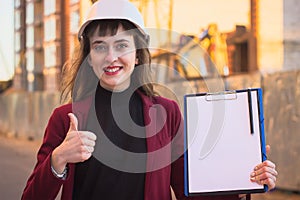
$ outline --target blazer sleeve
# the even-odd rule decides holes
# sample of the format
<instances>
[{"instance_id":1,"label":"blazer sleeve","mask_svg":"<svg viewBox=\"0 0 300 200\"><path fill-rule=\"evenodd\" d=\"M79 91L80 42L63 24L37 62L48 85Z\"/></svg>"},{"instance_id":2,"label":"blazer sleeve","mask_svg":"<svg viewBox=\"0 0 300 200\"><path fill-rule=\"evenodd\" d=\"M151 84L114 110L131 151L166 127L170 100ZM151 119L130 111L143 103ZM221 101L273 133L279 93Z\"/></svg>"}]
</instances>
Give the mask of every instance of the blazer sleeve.
<instances>
[{"instance_id":1,"label":"blazer sleeve","mask_svg":"<svg viewBox=\"0 0 300 200\"><path fill-rule=\"evenodd\" d=\"M42 144L38 152L37 157L37 162L31 175L28 180L22 195L22 199L28 199L32 200L39 199L55 199L62 185L70 180L69 173L66 180L62 180L54 176L51 170L51 156L52 152L64 139L68 130L69 120L67 113L68 112L64 113L62 108L54 110L50 118L46 127Z\"/></svg>"},{"instance_id":2,"label":"blazer sleeve","mask_svg":"<svg viewBox=\"0 0 300 200\"><path fill-rule=\"evenodd\" d=\"M184 158L183 154L185 150L184 147L184 125L182 116L179 108L177 104L178 103L173 102L173 108L172 110L174 111L173 115L172 130L173 134L172 145L172 162L173 160L171 167L171 185L178 200L239 200L240 198L236 195L209 196L204 196L186 197L184 194ZM246 199L250 199L250 195L248 195Z\"/></svg>"}]
</instances>

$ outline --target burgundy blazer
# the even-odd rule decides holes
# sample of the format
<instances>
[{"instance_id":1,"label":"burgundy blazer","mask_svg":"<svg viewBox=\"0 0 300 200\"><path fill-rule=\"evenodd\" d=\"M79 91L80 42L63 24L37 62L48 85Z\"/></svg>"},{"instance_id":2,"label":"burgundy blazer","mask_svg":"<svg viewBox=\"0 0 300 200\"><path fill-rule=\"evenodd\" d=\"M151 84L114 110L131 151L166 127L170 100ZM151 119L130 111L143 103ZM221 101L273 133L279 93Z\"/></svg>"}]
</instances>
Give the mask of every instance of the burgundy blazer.
<instances>
[{"instance_id":1,"label":"burgundy blazer","mask_svg":"<svg viewBox=\"0 0 300 200\"><path fill-rule=\"evenodd\" d=\"M147 137L146 141L148 154L147 159L147 168L157 168L157 170L147 172L145 177L144 200L171 200L171 194L170 187L171 185L178 199L213 200L238 200L238 195L212 196L185 197L184 193L183 162L183 126L181 113L177 104L173 101L160 97L156 97L150 98L140 93L143 103L144 120L146 127L146 133ZM71 112L75 113L81 122L86 123L87 113L91 104L91 99L87 99L75 107L80 110L72 110L72 104L64 105L55 109L52 114L48 122L45 132L43 142L37 154L37 162L33 171L28 180L22 195L22 199L30 200L51 199L55 199L62 186L62 200L71 200L72 198L75 169L75 164L71 163L68 164L69 170L66 180L61 180L53 175L51 169L51 156L52 152L64 139L68 131L70 122L67 114ZM166 163L171 163L172 160L176 160L172 164L164 165ZM157 134L152 134L158 132Z\"/></svg>"}]
</instances>

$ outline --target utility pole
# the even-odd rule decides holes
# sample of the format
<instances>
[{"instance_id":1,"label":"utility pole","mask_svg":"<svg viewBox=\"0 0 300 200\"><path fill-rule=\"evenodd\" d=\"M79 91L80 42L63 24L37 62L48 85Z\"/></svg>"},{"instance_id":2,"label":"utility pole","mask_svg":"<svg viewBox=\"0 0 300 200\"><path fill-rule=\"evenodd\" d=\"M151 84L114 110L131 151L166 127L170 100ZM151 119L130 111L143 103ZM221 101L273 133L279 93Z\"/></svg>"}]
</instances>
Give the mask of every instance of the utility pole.
<instances>
[{"instance_id":1,"label":"utility pole","mask_svg":"<svg viewBox=\"0 0 300 200\"><path fill-rule=\"evenodd\" d=\"M257 43L258 29L259 11L258 4L259 6L259 0L250 0L250 11L251 15L250 22L251 28L250 32L249 47L249 71L253 71L257 70L258 66L257 61Z\"/></svg>"}]
</instances>

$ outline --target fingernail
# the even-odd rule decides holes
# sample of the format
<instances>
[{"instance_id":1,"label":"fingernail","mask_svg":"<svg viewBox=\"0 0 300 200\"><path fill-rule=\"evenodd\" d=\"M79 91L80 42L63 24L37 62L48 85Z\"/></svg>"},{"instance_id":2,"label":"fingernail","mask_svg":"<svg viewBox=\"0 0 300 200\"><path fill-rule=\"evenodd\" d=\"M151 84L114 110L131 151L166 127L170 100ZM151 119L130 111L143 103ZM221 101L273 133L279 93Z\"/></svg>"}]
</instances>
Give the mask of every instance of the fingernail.
<instances>
[{"instance_id":1,"label":"fingernail","mask_svg":"<svg viewBox=\"0 0 300 200\"><path fill-rule=\"evenodd\" d=\"M255 172L252 172L251 175L251 177L254 177L255 176Z\"/></svg>"}]
</instances>

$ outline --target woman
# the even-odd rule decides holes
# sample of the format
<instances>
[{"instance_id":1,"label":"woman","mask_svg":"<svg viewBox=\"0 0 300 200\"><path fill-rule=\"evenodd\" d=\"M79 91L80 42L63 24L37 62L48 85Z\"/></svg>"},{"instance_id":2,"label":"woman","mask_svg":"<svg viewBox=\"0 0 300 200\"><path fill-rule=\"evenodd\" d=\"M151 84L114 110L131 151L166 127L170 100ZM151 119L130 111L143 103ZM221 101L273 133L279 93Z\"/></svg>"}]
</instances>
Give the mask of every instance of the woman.
<instances>
[{"instance_id":1,"label":"woman","mask_svg":"<svg viewBox=\"0 0 300 200\"><path fill-rule=\"evenodd\" d=\"M67 68L64 74L63 97L71 95L73 102L55 109L49 120L42 145L38 153L38 160L33 172L29 179L22 195L22 199L54 199L62 188L62 199L129 199L166 200L171 199L172 188L178 199L240 199L240 195L214 196L208 197L202 196L190 198L185 197L183 193L183 128L180 110L175 102L155 95L149 75L150 67L150 55L147 45L149 41L143 23L141 15L133 5L125 0L102 0L95 3L92 7L86 21L79 30L79 36L81 44L80 54L72 66ZM268 160L256 167L250 179L260 184L267 184L270 189L274 188L277 174L274 164Z\"/></svg>"}]
</instances>

